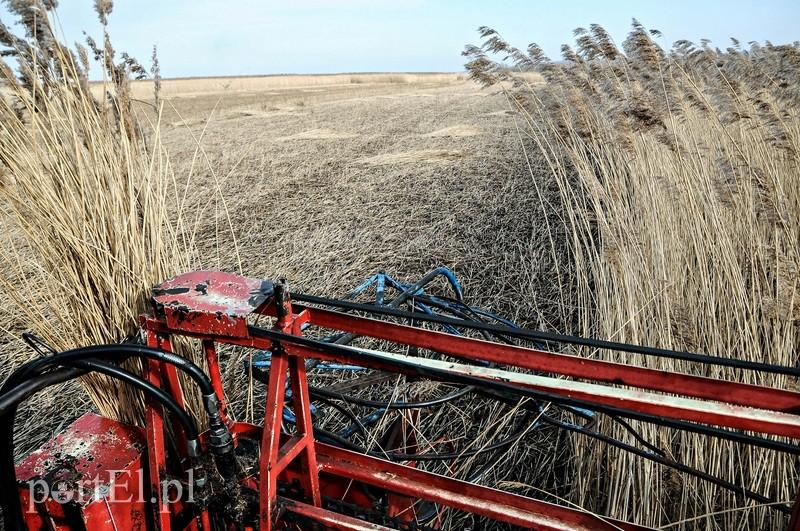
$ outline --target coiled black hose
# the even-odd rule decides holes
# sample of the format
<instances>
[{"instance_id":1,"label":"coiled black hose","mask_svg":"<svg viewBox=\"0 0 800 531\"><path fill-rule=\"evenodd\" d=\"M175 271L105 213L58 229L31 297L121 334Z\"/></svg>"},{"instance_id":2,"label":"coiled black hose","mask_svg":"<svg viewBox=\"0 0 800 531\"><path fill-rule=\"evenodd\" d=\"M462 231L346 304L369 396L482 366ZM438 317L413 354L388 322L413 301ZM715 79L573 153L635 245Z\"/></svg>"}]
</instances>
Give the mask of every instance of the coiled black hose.
<instances>
[{"instance_id":1,"label":"coiled black hose","mask_svg":"<svg viewBox=\"0 0 800 531\"><path fill-rule=\"evenodd\" d=\"M100 345L78 348L65 351L45 357L36 358L20 366L6 381L0 390L1 394L8 384L12 385L30 375L42 370L48 366L61 364L72 360L89 358L104 359L112 358L117 359L128 357L137 357L155 360L176 366L196 382L203 395L215 394L210 380L200 367L188 360L173 353L141 345L124 343L120 344Z\"/></svg>"},{"instance_id":2,"label":"coiled black hose","mask_svg":"<svg viewBox=\"0 0 800 531\"><path fill-rule=\"evenodd\" d=\"M183 426L187 437L187 452L190 456L195 455L198 447L198 430L196 424L184 409L180 407L170 395L142 378L120 368L94 360L73 360L63 363L75 366L34 375L26 374L26 379L8 391L4 385L4 392L0 396L0 483L11 486L16 485L13 433L17 406L37 392L51 386L77 378L89 372L98 372L127 383L141 390L168 409ZM17 488L5 488L0 496L0 505L6 525L14 524L17 529L24 529L23 511Z\"/></svg>"},{"instance_id":3,"label":"coiled black hose","mask_svg":"<svg viewBox=\"0 0 800 531\"><path fill-rule=\"evenodd\" d=\"M168 393L144 379L117 366L90 359L80 360L61 361L63 365L77 369L77 372L60 370L55 372L45 373L39 376L25 381L7 393L0 396L0 417L7 415L10 411L33 394L48 386L78 377L89 372L96 372L124 382L143 392L164 406L183 426L187 439L197 441L199 436L199 431L194 420ZM53 379L53 383L39 383L51 381L45 378L53 374L57 375ZM66 374L66 380L59 379Z\"/></svg>"},{"instance_id":4,"label":"coiled black hose","mask_svg":"<svg viewBox=\"0 0 800 531\"><path fill-rule=\"evenodd\" d=\"M190 415L176 403L171 396L149 382L121 368L101 362L93 358L110 358L122 359L132 356L156 360L174 365L190 376L201 389L210 420L218 425L219 415L216 398L210 380L198 366L175 354L143 346L131 344L113 344L79 348L32 360L19 367L0 387L0 480L6 485L15 485L13 428L18 405L37 391L56 384L77 378L89 371L99 372L133 385L168 409L185 428L187 439L187 455L195 456L199 447L197 427ZM19 497L15 488L5 489L0 499L0 505L7 525L14 524L20 529L24 528ZM52 369L63 365L71 366L67 369Z\"/></svg>"}]
</instances>

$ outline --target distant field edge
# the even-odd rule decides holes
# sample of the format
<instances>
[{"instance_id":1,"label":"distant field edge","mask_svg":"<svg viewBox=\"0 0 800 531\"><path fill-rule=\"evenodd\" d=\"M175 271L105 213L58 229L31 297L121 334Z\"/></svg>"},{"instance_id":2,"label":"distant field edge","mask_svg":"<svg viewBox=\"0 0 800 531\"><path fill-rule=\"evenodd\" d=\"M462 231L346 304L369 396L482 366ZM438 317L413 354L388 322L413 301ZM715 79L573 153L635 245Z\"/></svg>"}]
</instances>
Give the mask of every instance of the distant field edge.
<instances>
[{"instance_id":1,"label":"distant field edge","mask_svg":"<svg viewBox=\"0 0 800 531\"><path fill-rule=\"evenodd\" d=\"M393 75L436 76L434 75L464 75L467 73L463 71L452 72L448 71L371 71L367 72L344 72L322 73L285 73L263 74L233 75L197 76L188 76L164 77L163 81L201 80L222 79L253 79L268 78L291 77L321 77L344 76L370 76ZM148 82L148 80L140 80L133 83L139 83ZM102 83L102 81L94 81L91 83Z\"/></svg>"},{"instance_id":2,"label":"distant field edge","mask_svg":"<svg viewBox=\"0 0 800 531\"><path fill-rule=\"evenodd\" d=\"M253 92L290 90L301 87L321 87L341 85L382 85L432 84L445 85L465 81L469 78L465 72L373 72L367 73L311 74L278 74L258 76L186 77L182 78L162 78L161 89L162 96L186 96L227 92ZM131 87L135 97L144 97L152 91L152 80L141 80L132 82ZM93 82L92 90L102 90L102 82Z\"/></svg>"}]
</instances>

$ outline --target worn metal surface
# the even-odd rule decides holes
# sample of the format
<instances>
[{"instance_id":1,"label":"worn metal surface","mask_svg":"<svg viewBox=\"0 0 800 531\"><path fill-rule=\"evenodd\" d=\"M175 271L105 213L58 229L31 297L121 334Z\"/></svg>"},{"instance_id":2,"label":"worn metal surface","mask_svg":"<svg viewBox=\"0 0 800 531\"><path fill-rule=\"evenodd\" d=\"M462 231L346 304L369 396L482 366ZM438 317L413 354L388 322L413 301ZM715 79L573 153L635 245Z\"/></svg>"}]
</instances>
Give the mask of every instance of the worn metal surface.
<instances>
[{"instance_id":1,"label":"worn metal surface","mask_svg":"<svg viewBox=\"0 0 800 531\"><path fill-rule=\"evenodd\" d=\"M152 291L152 302L156 316L163 316L174 331L201 332L211 335L242 337L246 336L246 317L265 303L273 294L273 283L269 281L249 278L222 272L208 271L200 271L178 275L154 287Z\"/></svg>"},{"instance_id":2,"label":"worn metal surface","mask_svg":"<svg viewBox=\"0 0 800 531\"><path fill-rule=\"evenodd\" d=\"M142 457L145 446L145 438L139 429L102 417L90 412L77 419L71 426L25 458L16 468L19 491L26 509L35 506L33 511L28 510L24 513L28 529L53 529L57 531L83 529L145 531L145 503L140 497ZM31 484L48 490L42 492L58 493L49 497L45 502L29 505ZM35 500L41 500L45 495L36 493Z\"/></svg>"},{"instance_id":3,"label":"worn metal surface","mask_svg":"<svg viewBox=\"0 0 800 531\"><path fill-rule=\"evenodd\" d=\"M164 413L162 408L148 401L146 409L145 431L147 446L147 462L151 502L147 505L151 512L153 521L159 531L170 531L170 512L161 493L161 484L162 478L166 478L166 447L164 425ZM161 373L162 364L154 360L143 361L143 376L155 385L162 385ZM151 331L147 331L147 343L150 347L171 350L171 343L165 338Z\"/></svg>"},{"instance_id":4,"label":"worn metal surface","mask_svg":"<svg viewBox=\"0 0 800 531\"><path fill-rule=\"evenodd\" d=\"M496 520L532 529L557 531L574 530L645 530L649 528L598 516L582 511L552 504L427 472L317 442L316 447L320 470L391 490L395 492L435 502L439 504L472 513L484 515Z\"/></svg>"}]
</instances>

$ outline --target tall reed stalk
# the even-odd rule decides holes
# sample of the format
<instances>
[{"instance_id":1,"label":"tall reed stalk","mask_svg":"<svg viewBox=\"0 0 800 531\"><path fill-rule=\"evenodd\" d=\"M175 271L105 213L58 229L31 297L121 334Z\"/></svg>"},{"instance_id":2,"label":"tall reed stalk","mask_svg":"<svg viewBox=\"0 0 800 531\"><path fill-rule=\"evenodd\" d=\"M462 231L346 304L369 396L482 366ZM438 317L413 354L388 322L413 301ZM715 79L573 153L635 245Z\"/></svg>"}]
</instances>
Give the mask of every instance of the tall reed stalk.
<instances>
[{"instance_id":1,"label":"tall reed stalk","mask_svg":"<svg viewBox=\"0 0 800 531\"><path fill-rule=\"evenodd\" d=\"M597 337L795 366L800 340L800 88L800 46L751 43L746 49L736 41L725 51L680 40L669 50L655 43L659 34L635 23L620 50L601 26L576 30L576 47L562 46L563 62L552 63L535 44L523 51L509 45L492 28L481 28L483 46L467 46L468 68L474 80L503 87L517 113L524 143L546 158L550 175L532 175L533 180L554 179L561 195L560 220L569 234L570 276L555 280L565 283L563 307L580 309L563 320L574 323L568 331ZM573 439L576 475L571 500L591 510L649 525L691 529L781 529L785 518L727 491L601 444L577 436ZM673 458L779 500L792 500L797 486L795 464L784 455L639 423L635 429ZM609 352L583 351L582 355L781 388L796 386L786 378ZM613 423L603 422L599 428L611 436L637 445L631 434ZM532 87L517 72L540 71L547 83ZM507 62L495 61L494 53L504 54Z\"/></svg>"},{"instance_id":2,"label":"tall reed stalk","mask_svg":"<svg viewBox=\"0 0 800 531\"><path fill-rule=\"evenodd\" d=\"M14 63L0 62L0 81L3 92L0 104L0 214L11 228L0 239L0 292L13 300L16 310L28 320L26 325L58 349L133 339L137 333L137 314L148 309L148 293L154 284L189 267L194 257L192 246L182 240L173 213L181 198L166 152L161 145L158 126L144 130L137 120L129 93L130 77L144 75L144 68L124 53L119 61L105 30L102 46L89 39L89 51L78 45L74 53L60 43L53 30L51 2L35 0L8 3L26 34L15 36L6 25L0 25L0 42ZM112 380L92 374L82 380L90 396L102 415L129 421L139 420L142 411L139 396ZM88 79L91 52L103 67L102 100L93 97ZM96 9L104 28L111 9L111 1L96 1ZM197 399L189 396L190 406Z\"/></svg>"}]
</instances>

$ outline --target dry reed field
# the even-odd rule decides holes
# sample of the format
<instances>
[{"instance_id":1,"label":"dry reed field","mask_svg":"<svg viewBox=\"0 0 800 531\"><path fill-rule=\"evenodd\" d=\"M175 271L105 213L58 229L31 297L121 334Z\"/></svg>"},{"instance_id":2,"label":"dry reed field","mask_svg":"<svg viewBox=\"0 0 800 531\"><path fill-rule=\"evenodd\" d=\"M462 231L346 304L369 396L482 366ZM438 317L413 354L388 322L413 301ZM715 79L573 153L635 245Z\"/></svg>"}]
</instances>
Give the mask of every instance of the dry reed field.
<instances>
[{"instance_id":1,"label":"dry reed field","mask_svg":"<svg viewBox=\"0 0 800 531\"><path fill-rule=\"evenodd\" d=\"M637 23L620 50L598 25L578 32L575 50L565 45L563 62L551 63L536 46L518 51L486 27L483 46L467 46L468 74L351 74L160 80L157 66L149 70L105 42L71 50L61 45L47 23L18 4L24 37L1 28L0 44L16 53L21 76L1 62L0 141L0 379L33 354L18 337L31 329L56 348L136 339L136 315L146 308L149 287L173 274L194 268L219 269L262 278L286 277L294 291L338 297L380 269L408 281L441 264L454 269L469 301L532 328L793 365L800 338L800 192L798 96L800 56L797 46L737 45L723 51L685 41L666 51ZM786 517L730 492L579 435L546 425L527 432L493 460L484 456L419 466L488 485L665 529L783 529ZM635 446L641 437L665 455L782 502L791 500L798 485L794 461L777 454L633 422L634 433L603 417L596 429ZM92 376L49 392L18 414L17 452L24 455L89 408L134 422L140 417L139 398L106 379ZM469 395L411 420L433 449L482 447L507 437L530 415L524 404L506 405ZM264 389L242 370L242 352L232 349L222 352L227 390L238 419L259 420ZM394 378L360 392L365 398L389 396L420 400L448 393L450 386ZM595 351L575 351L579 355L748 381L736 371L708 372L691 364ZM455 511L445 513L445 529L496 529ZM100 58L106 83L88 82L89 56ZM787 388L797 383L776 377L755 383ZM336 414L319 419L323 428L338 429ZM105 26L111 3L98 2L98 13ZM314 383L331 383L339 377L316 373ZM197 350L187 343L179 351L200 361ZM515 68L494 61L497 53L511 57ZM387 426L396 411L374 429Z\"/></svg>"}]
</instances>

